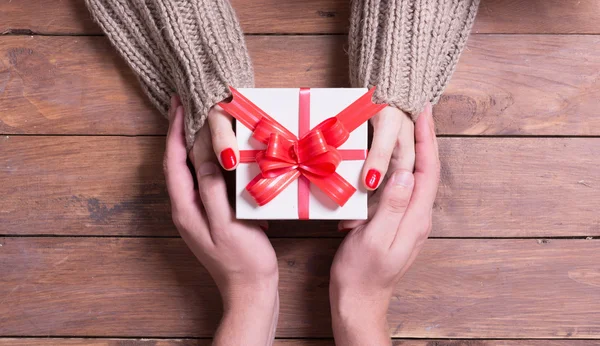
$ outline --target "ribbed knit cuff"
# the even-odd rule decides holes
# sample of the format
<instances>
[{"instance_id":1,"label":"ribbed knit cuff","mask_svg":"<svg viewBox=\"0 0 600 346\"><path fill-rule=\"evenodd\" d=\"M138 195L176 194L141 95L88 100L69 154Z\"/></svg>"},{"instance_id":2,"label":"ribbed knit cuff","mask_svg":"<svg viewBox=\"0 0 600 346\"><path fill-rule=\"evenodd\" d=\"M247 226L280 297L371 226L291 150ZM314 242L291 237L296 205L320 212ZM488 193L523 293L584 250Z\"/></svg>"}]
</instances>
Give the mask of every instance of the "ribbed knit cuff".
<instances>
[{"instance_id":1,"label":"ribbed knit cuff","mask_svg":"<svg viewBox=\"0 0 600 346\"><path fill-rule=\"evenodd\" d=\"M351 9L351 23L349 37L350 80L353 87L377 87L373 100L380 103L385 102L410 114L414 121L427 102L436 103L452 75L475 18L479 0L352 0Z\"/></svg>"},{"instance_id":2,"label":"ribbed knit cuff","mask_svg":"<svg viewBox=\"0 0 600 346\"><path fill-rule=\"evenodd\" d=\"M228 86L241 87L254 87L252 66L244 41L244 37L234 12L227 0L86 0L88 8L112 43L137 75L145 92L162 114L166 116L170 102L170 96L174 93L179 94L186 114L185 119L186 143L189 150L193 144L196 132L202 127L212 106L230 96Z\"/></svg>"}]
</instances>

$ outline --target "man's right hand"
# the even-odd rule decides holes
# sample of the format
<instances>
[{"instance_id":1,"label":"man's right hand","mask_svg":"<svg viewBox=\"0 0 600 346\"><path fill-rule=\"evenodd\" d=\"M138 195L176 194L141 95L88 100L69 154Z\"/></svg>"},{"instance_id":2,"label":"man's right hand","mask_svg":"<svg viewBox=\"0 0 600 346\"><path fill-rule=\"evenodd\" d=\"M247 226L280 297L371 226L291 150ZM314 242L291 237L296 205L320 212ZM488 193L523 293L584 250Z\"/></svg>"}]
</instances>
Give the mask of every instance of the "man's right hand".
<instances>
[{"instance_id":1,"label":"man's right hand","mask_svg":"<svg viewBox=\"0 0 600 346\"><path fill-rule=\"evenodd\" d=\"M330 297L334 335L337 344L346 346L361 345L387 345L391 344L386 316L389 303L395 287L413 262L421 249L431 230L433 205L438 187L440 167L438 153L438 148L430 107L426 107L425 111L420 115L415 128L416 150L415 171L397 170L386 183L376 207L373 217L367 223L359 223L346 237L337 252L331 270Z\"/></svg>"}]
</instances>

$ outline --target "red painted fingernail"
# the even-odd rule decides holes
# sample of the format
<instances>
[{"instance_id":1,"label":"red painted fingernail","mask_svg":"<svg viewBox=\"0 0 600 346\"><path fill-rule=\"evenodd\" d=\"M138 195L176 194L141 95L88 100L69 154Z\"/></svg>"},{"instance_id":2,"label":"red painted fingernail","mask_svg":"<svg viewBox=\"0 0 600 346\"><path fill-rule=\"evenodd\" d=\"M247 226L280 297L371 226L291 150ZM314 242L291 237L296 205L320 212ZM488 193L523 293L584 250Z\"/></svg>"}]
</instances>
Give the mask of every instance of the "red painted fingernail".
<instances>
[{"instance_id":1,"label":"red painted fingernail","mask_svg":"<svg viewBox=\"0 0 600 346\"><path fill-rule=\"evenodd\" d=\"M227 148L221 152L220 156L223 167L228 170L233 168L236 166L237 160L235 154L235 153L232 148Z\"/></svg>"},{"instance_id":2,"label":"red painted fingernail","mask_svg":"<svg viewBox=\"0 0 600 346\"><path fill-rule=\"evenodd\" d=\"M365 182L366 186L372 189L375 189L378 185L381 177L381 173L378 171L374 169L370 169L367 173L365 180Z\"/></svg>"}]
</instances>

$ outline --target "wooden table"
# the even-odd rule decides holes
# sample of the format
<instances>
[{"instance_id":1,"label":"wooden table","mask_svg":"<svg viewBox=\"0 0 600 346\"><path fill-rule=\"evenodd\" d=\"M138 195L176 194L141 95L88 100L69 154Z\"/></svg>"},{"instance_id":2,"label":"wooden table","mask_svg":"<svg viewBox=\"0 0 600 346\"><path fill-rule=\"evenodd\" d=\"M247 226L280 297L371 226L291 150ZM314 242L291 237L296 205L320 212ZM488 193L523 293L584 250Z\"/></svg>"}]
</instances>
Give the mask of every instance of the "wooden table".
<instances>
[{"instance_id":1,"label":"wooden table","mask_svg":"<svg viewBox=\"0 0 600 346\"><path fill-rule=\"evenodd\" d=\"M545 346L600 345L600 240L600 156L600 1L483 0L475 27L450 86L434 111L440 137L442 180L434 214L434 231L422 254L398 287L388 315L396 345ZM221 314L218 293L210 277L183 244L172 224L161 166L166 123L143 97L134 77L90 19L82 0L0 0L0 59L0 345L208 345ZM347 0L234 0L234 4L244 28L260 87L339 87L348 86L345 52L348 12ZM269 231L279 257L281 310L276 346L323 346L332 344L327 294L329 265L342 236L331 222L290 223L275 222Z\"/></svg>"}]
</instances>

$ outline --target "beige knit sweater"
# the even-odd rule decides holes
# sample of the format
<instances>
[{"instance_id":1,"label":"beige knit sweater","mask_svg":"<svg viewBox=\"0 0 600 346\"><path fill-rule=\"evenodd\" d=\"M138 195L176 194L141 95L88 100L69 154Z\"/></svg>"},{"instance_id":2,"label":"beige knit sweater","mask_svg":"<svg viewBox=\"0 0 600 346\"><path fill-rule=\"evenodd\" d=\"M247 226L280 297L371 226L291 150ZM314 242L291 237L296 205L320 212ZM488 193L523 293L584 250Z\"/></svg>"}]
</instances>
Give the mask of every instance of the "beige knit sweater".
<instances>
[{"instance_id":1,"label":"beige knit sweater","mask_svg":"<svg viewBox=\"0 0 600 346\"><path fill-rule=\"evenodd\" d=\"M442 93L454 70L473 24L480 0L354 0L351 4L351 20L349 37L350 79L352 85L358 87L367 87L376 86L375 101L388 103L412 115L414 121L428 101L435 104Z\"/></svg>"},{"instance_id":2,"label":"beige knit sweater","mask_svg":"<svg viewBox=\"0 0 600 346\"><path fill-rule=\"evenodd\" d=\"M204 123L210 108L229 96L228 86L239 87L254 87L252 67L239 23L228 0L86 0L87 6L112 43L137 75L147 95L158 109L166 116L171 93L180 94L186 112L185 125L188 149L192 146L195 134ZM473 23L479 0L352 0L349 40L350 80L353 87L366 87L377 86L375 97L377 102L386 102L416 117L427 101L436 102L452 74Z\"/></svg>"}]
</instances>

